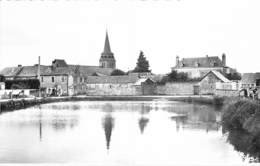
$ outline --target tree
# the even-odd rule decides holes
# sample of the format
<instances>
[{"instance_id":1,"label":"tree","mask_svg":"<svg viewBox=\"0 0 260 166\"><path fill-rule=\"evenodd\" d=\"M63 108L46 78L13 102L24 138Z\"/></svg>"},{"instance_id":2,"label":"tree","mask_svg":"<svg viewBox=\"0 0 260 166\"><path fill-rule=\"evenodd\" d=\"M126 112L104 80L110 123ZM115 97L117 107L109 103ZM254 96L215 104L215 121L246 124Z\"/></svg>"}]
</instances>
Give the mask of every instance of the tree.
<instances>
[{"instance_id":1,"label":"tree","mask_svg":"<svg viewBox=\"0 0 260 166\"><path fill-rule=\"evenodd\" d=\"M233 73L225 74L226 78L228 78L230 80L241 80L241 74L237 72Z\"/></svg>"},{"instance_id":2,"label":"tree","mask_svg":"<svg viewBox=\"0 0 260 166\"><path fill-rule=\"evenodd\" d=\"M187 73L182 72L178 72L175 70L172 71L172 72L167 75L168 79L168 81L188 81L188 77Z\"/></svg>"},{"instance_id":3,"label":"tree","mask_svg":"<svg viewBox=\"0 0 260 166\"><path fill-rule=\"evenodd\" d=\"M117 76L121 75L125 75L127 74L123 71L118 69L116 69L112 71L111 76Z\"/></svg>"},{"instance_id":4,"label":"tree","mask_svg":"<svg viewBox=\"0 0 260 166\"><path fill-rule=\"evenodd\" d=\"M140 51L139 58L138 58L136 66L134 70L132 71L135 72L149 72L152 70L149 70L149 63L147 59L146 61L146 57L144 55L142 51Z\"/></svg>"}]
</instances>

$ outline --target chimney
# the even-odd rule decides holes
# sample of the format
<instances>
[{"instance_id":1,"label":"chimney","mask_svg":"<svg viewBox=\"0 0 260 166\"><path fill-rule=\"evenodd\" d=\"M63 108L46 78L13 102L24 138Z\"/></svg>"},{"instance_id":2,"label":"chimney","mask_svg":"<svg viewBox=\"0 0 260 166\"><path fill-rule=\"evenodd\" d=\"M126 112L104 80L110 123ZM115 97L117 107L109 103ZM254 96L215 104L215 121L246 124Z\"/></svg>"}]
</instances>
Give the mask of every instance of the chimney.
<instances>
[{"instance_id":1,"label":"chimney","mask_svg":"<svg viewBox=\"0 0 260 166\"><path fill-rule=\"evenodd\" d=\"M179 65L179 56L177 54L176 59L176 67L180 66Z\"/></svg>"},{"instance_id":2,"label":"chimney","mask_svg":"<svg viewBox=\"0 0 260 166\"><path fill-rule=\"evenodd\" d=\"M226 66L226 56L223 52L222 57L222 62L223 66Z\"/></svg>"},{"instance_id":3,"label":"chimney","mask_svg":"<svg viewBox=\"0 0 260 166\"><path fill-rule=\"evenodd\" d=\"M38 63L37 68L38 66L37 76L40 81L40 55L38 58Z\"/></svg>"}]
</instances>

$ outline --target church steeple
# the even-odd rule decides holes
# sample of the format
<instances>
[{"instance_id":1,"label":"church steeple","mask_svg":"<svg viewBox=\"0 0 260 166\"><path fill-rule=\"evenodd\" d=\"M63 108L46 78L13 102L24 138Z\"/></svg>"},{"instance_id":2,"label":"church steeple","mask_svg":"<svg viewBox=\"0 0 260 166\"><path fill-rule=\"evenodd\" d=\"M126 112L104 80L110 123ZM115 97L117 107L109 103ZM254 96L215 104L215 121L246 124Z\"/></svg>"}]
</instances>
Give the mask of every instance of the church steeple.
<instances>
[{"instance_id":1,"label":"church steeple","mask_svg":"<svg viewBox=\"0 0 260 166\"><path fill-rule=\"evenodd\" d=\"M108 34L106 30L106 33L105 44L103 53L111 53L110 45L109 40Z\"/></svg>"},{"instance_id":2,"label":"church steeple","mask_svg":"<svg viewBox=\"0 0 260 166\"><path fill-rule=\"evenodd\" d=\"M100 67L103 68L113 68L113 70L116 66L116 62L114 56L114 55L111 51L109 39L107 30L106 32L106 35L104 49L101 55L101 57L99 61Z\"/></svg>"}]
</instances>

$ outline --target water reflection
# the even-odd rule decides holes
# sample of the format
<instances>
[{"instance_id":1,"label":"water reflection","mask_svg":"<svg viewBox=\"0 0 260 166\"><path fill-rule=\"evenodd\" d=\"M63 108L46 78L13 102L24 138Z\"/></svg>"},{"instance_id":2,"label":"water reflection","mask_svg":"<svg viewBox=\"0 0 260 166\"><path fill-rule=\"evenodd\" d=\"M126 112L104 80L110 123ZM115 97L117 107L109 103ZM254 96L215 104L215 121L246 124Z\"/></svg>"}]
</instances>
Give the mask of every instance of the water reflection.
<instances>
[{"instance_id":1,"label":"water reflection","mask_svg":"<svg viewBox=\"0 0 260 166\"><path fill-rule=\"evenodd\" d=\"M31 108L5 114L0 117L0 162L82 162L93 163L101 165L134 165L139 161L145 165L158 164L195 162L199 161L208 163L225 162L231 162L235 161L241 163L241 159L234 150L231 145L222 140L222 132L211 132L207 133L204 131L219 131L218 125L220 114L215 108L208 106L168 101L105 101L99 101L97 102L72 102L47 104L40 107Z\"/></svg>"},{"instance_id":2,"label":"water reflection","mask_svg":"<svg viewBox=\"0 0 260 166\"><path fill-rule=\"evenodd\" d=\"M171 119L176 122L176 131L179 131L180 128L187 129L201 129L207 131L205 132L214 131L218 131L220 127L220 112L216 111L214 107L199 105L193 104L195 105L188 105L180 108L179 106L178 106L174 108L163 108L169 112L172 112L177 113L177 116L172 116Z\"/></svg>"},{"instance_id":3,"label":"water reflection","mask_svg":"<svg viewBox=\"0 0 260 166\"><path fill-rule=\"evenodd\" d=\"M114 129L114 119L111 114L112 113L107 113L104 117L102 121L102 125L105 133L106 143L106 147L108 151L110 147L110 145L111 138L113 127Z\"/></svg>"},{"instance_id":4,"label":"water reflection","mask_svg":"<svg viewBox=\"0 0 260 166\"><path fill-rule=\"evenodd\" d=\"M147 125L147 124L149 121L149 119L144 117L141 117L138 121L139 126L141 134L143 134L144 130Z\"/></svg>"}]
</instances>

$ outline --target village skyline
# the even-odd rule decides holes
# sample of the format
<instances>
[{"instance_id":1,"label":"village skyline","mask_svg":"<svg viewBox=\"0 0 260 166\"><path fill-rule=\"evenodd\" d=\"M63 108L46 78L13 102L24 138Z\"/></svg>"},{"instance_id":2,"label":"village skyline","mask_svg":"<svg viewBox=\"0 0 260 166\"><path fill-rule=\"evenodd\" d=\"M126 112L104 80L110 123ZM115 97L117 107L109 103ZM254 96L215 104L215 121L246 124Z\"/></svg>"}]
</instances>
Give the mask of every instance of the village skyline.
<instances>
[{"instance_id":1,"label":"village skyline","mask_svg":"<svg viewBox=\"0 0 260 166\"><path fill-rule=\"evenodd\" d=\"M134 69L141 49L147 58L153 73L158 74L165 74L170 72L171 68L175 66L175 59L177 55L181 58L216 56L221 57L224 52L227 57L227 66L237 69L240 73L255 72L259 72L258 67L258 56L260 53L257 43L259 43L260 33L258 30L260 26L256 20L259 12L256 7L260 5L258 1L249 1L241 0L228 2L223 0L210 2L203 0L199 0L195 2L187 0L185 1L171 1L147 2L137 1L133 2L127 1L73 2L42 2L18 3L3 1L1 3L0 30L1 34L0 47L1 56L0 69L11 66L23 65L28 66L36 64L39 56L41 56L41 64L48 65L55 59L64 59L69 64L89 65L97 66L98 62L103 49L106 29L108 30L110 40L111 48L117 62L117 68L127 71ZM48 9L48 13L44 12Z\"/></svg>"}]
</instances>

